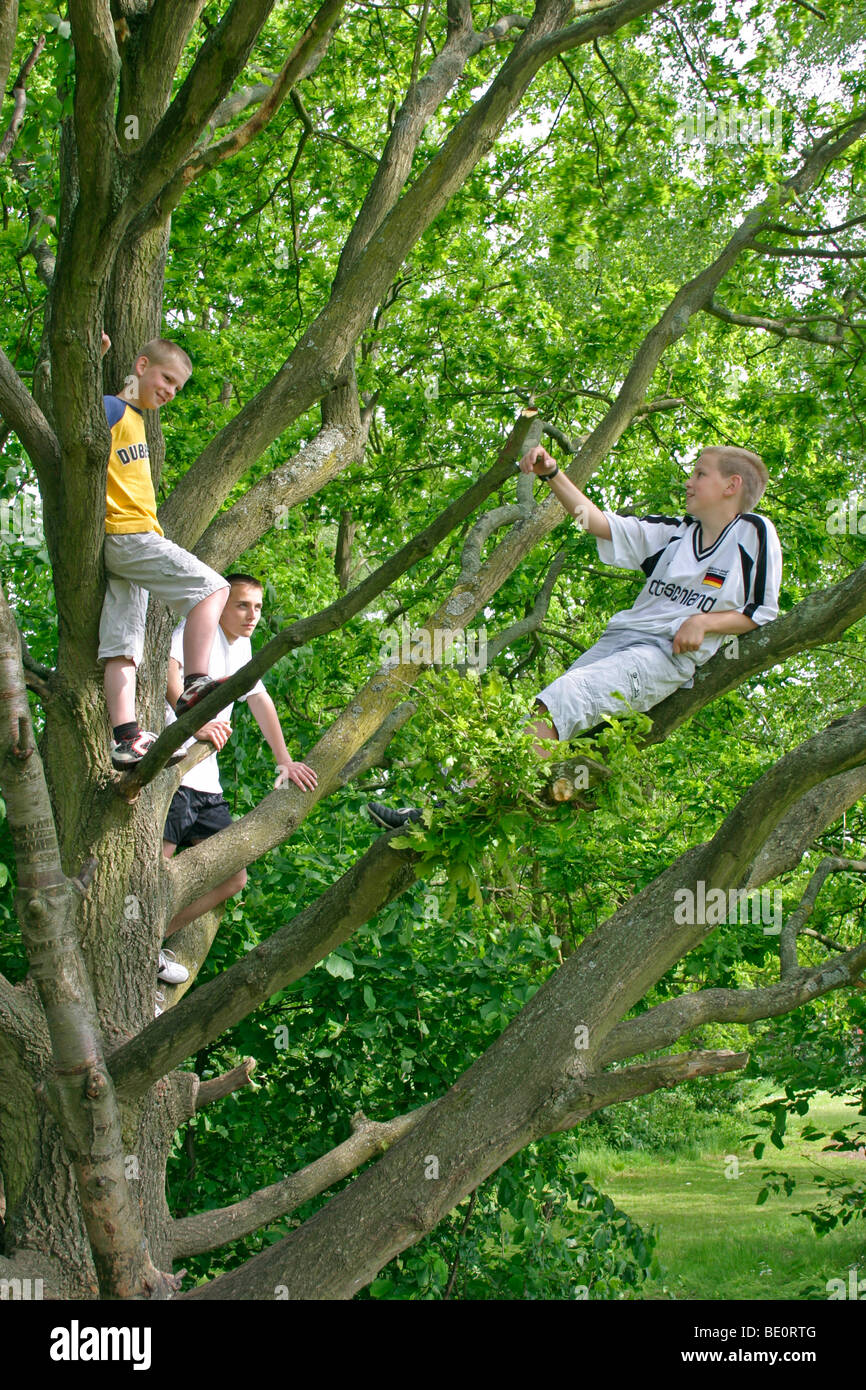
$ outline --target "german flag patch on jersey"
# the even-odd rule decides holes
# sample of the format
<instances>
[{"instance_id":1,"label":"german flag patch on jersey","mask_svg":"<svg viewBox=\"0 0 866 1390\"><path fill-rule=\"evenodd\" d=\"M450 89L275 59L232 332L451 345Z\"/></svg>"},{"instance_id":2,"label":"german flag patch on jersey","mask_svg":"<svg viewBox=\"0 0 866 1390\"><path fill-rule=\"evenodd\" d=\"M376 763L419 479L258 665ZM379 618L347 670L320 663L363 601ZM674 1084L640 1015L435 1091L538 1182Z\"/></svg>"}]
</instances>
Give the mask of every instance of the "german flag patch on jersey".
<instances>
[{"instance_id":1,"label":"german flag patch on jersey","mask_svg":"<svg viewBox=\"0 0 866 1390\"><path fill-rule=\"evenodd\" d=\"M702 586L720 590L723 587L728 571L710 568L707 572L702 581Z\"/></svg>"}]
</instances>

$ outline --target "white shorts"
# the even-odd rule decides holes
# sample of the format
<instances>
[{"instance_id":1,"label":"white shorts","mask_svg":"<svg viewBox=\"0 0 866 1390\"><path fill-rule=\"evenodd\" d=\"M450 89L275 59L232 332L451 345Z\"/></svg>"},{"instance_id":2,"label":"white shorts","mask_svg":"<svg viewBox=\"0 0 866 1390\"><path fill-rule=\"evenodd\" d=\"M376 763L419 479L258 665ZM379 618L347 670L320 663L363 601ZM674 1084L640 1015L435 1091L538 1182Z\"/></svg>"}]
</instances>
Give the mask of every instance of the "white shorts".
<instances>
[{"instance_id":1,"label":"white shorts","mask_svg":"<svg viewBox=\"0 0 866 1390\"><path fill-rule=\"evenodd\" d=\"M228 586L224 578L193 555L152 531L105 536L104 557L106 573L106 592L100 621L98 660L124 656L139 666L143 652L148 591L163 600L179 617L185 618L196 605L211 594Z\"/></svg>"},{"instance_id":2,"label":"white shorts","mask_svg":"<svg viewBox=\"0 0 866 1390\"><path fill-rule=\"evenodd\" d=\"M565 741L601 722L608 715L647 711L681 686L691 683L696 664L693 654L674 655L669 638L655 639L647 634L617 631L605 634L564 673L535 697L547 707L560 741Z\"/></svg>"}]
</instances>

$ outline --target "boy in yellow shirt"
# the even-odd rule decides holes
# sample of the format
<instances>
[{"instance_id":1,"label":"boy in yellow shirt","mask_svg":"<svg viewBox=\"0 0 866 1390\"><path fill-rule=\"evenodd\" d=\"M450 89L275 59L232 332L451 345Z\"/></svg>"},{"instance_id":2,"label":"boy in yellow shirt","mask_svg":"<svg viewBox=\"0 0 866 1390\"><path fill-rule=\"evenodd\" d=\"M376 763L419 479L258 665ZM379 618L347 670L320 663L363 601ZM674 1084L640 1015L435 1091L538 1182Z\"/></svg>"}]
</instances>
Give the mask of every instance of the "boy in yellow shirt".
<instances>
[{"instance_id":1,"label":"boy in yellow shirt","mask_svg":"<svg viewBox=\"0 0 866 1390\"><path fill-rule=\"evenodd\" d=\"M181 716L218 684L207 673L217 627L230 590L224 578L192 555L166 539L158 521L142 411L168 404L191 376L192 363L181 347L159 337L144 344L120 395L103 397L112 440L108 473L105 547L106 593L100 624L98 658L103 661L106 699L113 732L112 763L120 771L135 765L154 743L157 735L141 729L135 715L136 669L142 660L148 591L157 595L186 621L184 632L184 687L174 711ZM103 333L103 356L111 342Z\"/></svg>"}]
</instances>

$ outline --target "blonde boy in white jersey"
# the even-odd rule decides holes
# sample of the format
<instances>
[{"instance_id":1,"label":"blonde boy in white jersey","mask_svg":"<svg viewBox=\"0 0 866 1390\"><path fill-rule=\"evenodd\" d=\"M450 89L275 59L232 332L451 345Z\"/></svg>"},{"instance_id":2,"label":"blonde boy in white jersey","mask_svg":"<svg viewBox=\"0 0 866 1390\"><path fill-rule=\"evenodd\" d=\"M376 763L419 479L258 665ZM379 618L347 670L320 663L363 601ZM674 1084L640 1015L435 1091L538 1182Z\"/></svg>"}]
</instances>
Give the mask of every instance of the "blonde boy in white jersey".
<instances>
[{"instance_id":1,"label":"blonde boy in white jersey","mask_svg":"<svg viewBox=\"0 0 866 1390\"><path fill-rule=\"evenodd\" d=\"M614 713L649 710L679 687L690 684L694 669L714 655L725 635L741 635L777 617L782 563L780 543L771 521L752 512L769 479L761 457L751 451L733 447L706 448L701 453L686 484L686 517L624 517L599 509L560 470L542 446L523 457L520 468L545 479L567 512L596 538L601 562L642 570L648 579L633 607L613 616L601 638L536 698L541 717L531 726L540 739L565 741ZM540 757L556 754L536 744Z\"/></svg>"}]
</instances>

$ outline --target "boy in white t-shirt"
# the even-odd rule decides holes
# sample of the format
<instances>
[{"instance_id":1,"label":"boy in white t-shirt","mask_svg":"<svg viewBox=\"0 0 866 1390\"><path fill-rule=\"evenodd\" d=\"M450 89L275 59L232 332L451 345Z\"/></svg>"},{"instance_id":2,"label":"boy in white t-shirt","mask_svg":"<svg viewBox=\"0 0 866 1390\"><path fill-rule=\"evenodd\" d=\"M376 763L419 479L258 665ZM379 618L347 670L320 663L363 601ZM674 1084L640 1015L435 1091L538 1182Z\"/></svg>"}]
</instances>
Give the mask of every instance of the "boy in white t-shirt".
<instances>
[{"instance_id":1,"label":"boy in white t-shirt","mask_svg":"<svg viewBox=\"0 0 866 1390\"><path fill-rule=\"evenodd\" d=\"M179 849L199 843L232 823L232 817L222 794L216 751L184 776L170 806L163 837L163 853L169 858ZM250 638L262 614L262 587L259 581L244 573L225 576L231 589L217 629L208 674L213 680L225 679L253 659ZM260 680L242 699L246 700L274 755L278 767L277 788L288 779L304 790L314 790L318 779L314 769L290 758L274 703ZM245 868L187 906L172 919L166 930L166 938L174 934L178 929L242 890L247 880ZM166 723L174 719L172 708L183 683L183 622L173 632L168 673ZM218 716L199 729L183 748L188 748L196 740L210 740L219 752L231 734L229 719L232 707L230 703ZM175 984L186 978L184 967L161 963L159 978Z\"/></svg>"},{"instance_id":2,"label":"boy in white t-shirt","mask_svg":"<svg viewBox=\"0 0 866 1390\"><path fill-rule=\"evenodd\" d=\"M691 684L694 670L714 654L725 635L743 634L776 618L782 565L780 542L771 521L751 511L765 490L769 475L759 455L734 446L703 449L686 484L687 514L681 518L659 515L625 517L598 509L558 468L554 460L541 445L525 454L519 468L546 481L567 512L596 538L599 557L604 563L644 571L646 582L632 607L613 615L600 639L536 697L538 716L530 725L539 740L565 741L603 721L608 715L649 710L679 687ZM370 803L368 812L377 825L389 829L420 818L420 810ZM557 751L537 741L535 751L544 758L557 757Z\"/></svg>"}]
</instances>

